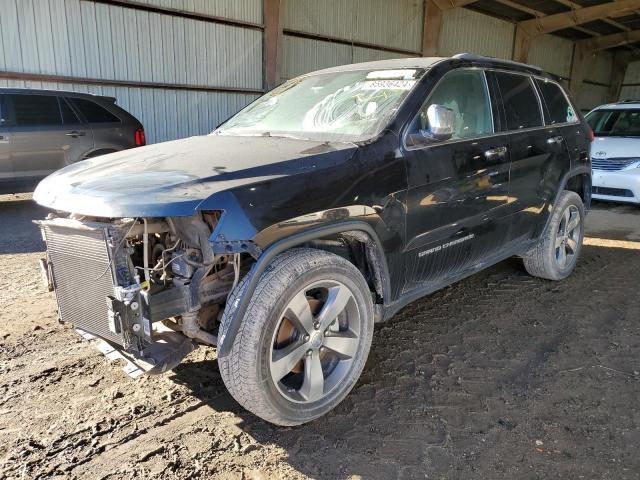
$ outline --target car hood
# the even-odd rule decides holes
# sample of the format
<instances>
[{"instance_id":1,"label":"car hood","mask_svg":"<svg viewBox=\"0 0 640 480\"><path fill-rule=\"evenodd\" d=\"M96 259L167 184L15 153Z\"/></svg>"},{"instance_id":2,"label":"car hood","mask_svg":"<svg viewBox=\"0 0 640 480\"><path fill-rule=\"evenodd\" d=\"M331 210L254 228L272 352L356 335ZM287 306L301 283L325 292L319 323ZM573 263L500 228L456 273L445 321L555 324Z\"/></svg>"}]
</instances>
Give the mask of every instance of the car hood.
<instances>
[{"instance_id":1,"label":"car hood","mask_svg":"<svg viewBox=\"0 0 640 480\"><path fill-rule=\"evenodd\" d=\"M599 136L594 139L591 148L591 154L594 159L611 158L625 158L636 157L640 158L640 138L628 137L617 137L613 136L609 137L603 136Z\"/></svg>"},{"instance_id":2,"label":"car hood","mask_svg":"<svg viewBox=\"0 0 640 480\"><path fill-rule=\"evenodd\" d=\"M202 201L217 193L235 188L278 178L309 173L332 167L349 160L357 149L355 144L312 141L278 137L228 136L212 134L137 148L82 161L59 170L43 180L34 193L34 200L41 205L57 210L85 215L107 217L180 216L194 214Z\"/></svg>"}]
</instances>

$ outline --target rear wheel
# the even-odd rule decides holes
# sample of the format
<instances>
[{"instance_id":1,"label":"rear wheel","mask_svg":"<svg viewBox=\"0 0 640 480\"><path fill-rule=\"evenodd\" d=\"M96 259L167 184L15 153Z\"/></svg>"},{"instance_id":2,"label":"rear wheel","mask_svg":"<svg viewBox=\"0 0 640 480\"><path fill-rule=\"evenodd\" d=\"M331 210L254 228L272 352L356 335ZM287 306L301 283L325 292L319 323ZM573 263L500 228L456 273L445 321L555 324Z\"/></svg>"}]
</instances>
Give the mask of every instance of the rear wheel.
<instances>
[{"instance_id":1,"label":"rear wheel","mask_svg":"<svg viewBox=\"0 0 640 480\"><path fill-rule=\"evenodd\" d=\"M219 360L221 375L229 391L241 405L266 420L279 425L297 425L320 417L335 407L348 393L355 384L366 362L373 334L373 308L370 291L361 273L349 261L331 253L310 249L294 249L278 256L262 276L255 291L229 354ZM233 297L243 294L246 284L243 280L229 300L222 321L220 338L224 339L236 307Z\"/></svg>"},{"instance_id":2,"label":"rear wheel","mask_svg":"<svg viewBox=\"0 0 640 480\"><path fill-rule=\"evenodd\" d=\"M535 276L552 280L560 280L569 276L575 267L583 243L585 210L580 196L573 191L564 191L561 195L546 232L535 247L530 250L523 258L525 267L529 274Z\"/></svg>"}]
</instances>

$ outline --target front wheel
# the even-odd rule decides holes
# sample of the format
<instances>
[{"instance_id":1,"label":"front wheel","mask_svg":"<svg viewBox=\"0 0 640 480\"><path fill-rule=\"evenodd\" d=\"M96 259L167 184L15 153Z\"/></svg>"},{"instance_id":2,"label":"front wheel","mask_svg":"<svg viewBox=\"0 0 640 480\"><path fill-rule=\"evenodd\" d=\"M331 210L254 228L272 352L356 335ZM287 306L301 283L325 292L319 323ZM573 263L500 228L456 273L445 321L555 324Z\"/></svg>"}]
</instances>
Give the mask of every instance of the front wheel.
<instances>
[{"instance_id":1,"label":"front wheel","mask_svg":"<svg viewBox=\"0 0 640 480\"><path fill-rule=\"evenodd\" d=\"M575 267L583 243L585 211L583 203L579 195L571 191L563 191L554 211L546 232L539 241L523 258L525 267L529 274L551 280L560 280L569 276Z\"/></svg>"},{"instance_id":2,"label":"front wheel","mask_svg":"<svg viewBox=\"0 0 640 480\"><path fill-rule=\"evenodd\" d=\"M347 260L334 254L314 249L293 249L277 256L262 276L251 299L229 354L219 360L221 375L225 384L232 395L242 406L269 422L280 425L298 425L320 417L335 407L351 390L359 377L367 358L373 334L373 304L368 285L359 270ZM219 337L224 339L237 307L234 297L243 294L246 284L246 278L229 299L223 316Z\"/></svg>"}]
</instances>

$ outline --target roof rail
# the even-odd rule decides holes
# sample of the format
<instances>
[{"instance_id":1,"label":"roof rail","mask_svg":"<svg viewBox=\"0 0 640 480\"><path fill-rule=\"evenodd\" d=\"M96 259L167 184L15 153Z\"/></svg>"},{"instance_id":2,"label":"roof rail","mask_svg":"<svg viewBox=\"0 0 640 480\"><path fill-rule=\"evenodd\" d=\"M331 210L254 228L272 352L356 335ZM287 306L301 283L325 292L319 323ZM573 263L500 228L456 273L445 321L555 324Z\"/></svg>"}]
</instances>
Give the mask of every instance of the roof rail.
<instances>
[{"instance_id":1,"label":"roof rail","mask_svg":"<svg viewBox=\"0 0 640 480\"><path fill-rule=\"evenodd\" d=\"M537 71L541 73L545 71L540 67L523 63L497 58L468 53L460 53L452 56L452 58L464 60L489 61L500 63L507 65L516 66L522 67Z\"/></svg>"}]
</instances>

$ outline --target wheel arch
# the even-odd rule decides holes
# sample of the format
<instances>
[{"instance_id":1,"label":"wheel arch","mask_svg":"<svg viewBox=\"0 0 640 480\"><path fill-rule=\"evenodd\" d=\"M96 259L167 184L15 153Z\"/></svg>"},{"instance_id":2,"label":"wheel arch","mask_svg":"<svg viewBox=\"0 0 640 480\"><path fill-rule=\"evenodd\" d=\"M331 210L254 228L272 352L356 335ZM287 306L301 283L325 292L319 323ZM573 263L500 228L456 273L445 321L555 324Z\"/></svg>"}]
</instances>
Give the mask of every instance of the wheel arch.
<instances>
[{"instance_id":1,"label":"wheel arch","mask_svg":"<svg viewBox=\"0 0 640 480\"><path fill-rule=\"evenodd\" d=\"M576 192L581 198L585 207L585 211L588 211L591 201L591 169L587 166L581 166L571 170L564 175L554 196L553 201L546 210L546 214L544 220L540 224L534 238L539 238L546 232L551 220L553 213L563 191L568 190Z\"/></svg>"},{"instance_id":2,"label":"wheel arch","mask_svg":"<svg viewBox=\"0 0 640 480\"><path fill-rule=\"evenodd\" d=\"M248 278L245 290L237 300L238 305L229 328L223 337L219 338L218 347L218 356L223 357L229 354L239 328L240 321L246 312L250 300L261 276L273 259L279 254L292 248L306 245L323 250L332 251L318 242L340 238L361 244L365 251L365 264L348 259L360 270L365 267L373 273L372 284L375 293L381 297L381 302L391 297L390 278L385 254L379 239L372 226L365 221L351 220L329 225L325 225L302 231L276 241L261 253L247 274ZM382 304L377 304L375 316L377 321L382 318Z\"/></svg>"},{"instance_id":3,"label":"wheel arch","mask_svg":"<svg viewBox=\"0 0 640 480\"><path fill-rule=\"evenodd\" d=\"M99 149L93 150L84 155L83 159L88 159L112 153L115 153L119 151L115 149L106 148L102 148L104 149Z\"/></svg>"}]
</instances>

